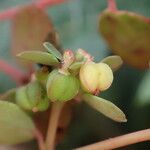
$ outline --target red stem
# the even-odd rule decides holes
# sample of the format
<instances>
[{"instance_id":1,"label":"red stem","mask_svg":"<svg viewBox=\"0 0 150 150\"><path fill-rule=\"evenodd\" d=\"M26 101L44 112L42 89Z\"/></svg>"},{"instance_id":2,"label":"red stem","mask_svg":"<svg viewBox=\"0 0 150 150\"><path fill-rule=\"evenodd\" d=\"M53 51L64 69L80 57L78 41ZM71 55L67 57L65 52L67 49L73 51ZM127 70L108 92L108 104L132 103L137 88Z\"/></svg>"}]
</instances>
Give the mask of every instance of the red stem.
<instances>
[{"instance_id":1,"label":"red stem","mask_svg":"<svg viewBox=\"0 0 150 150\"><path fill-rule=\"evenodd\" d=\"M43 9L44 9L49 6L52 6L63 2L66 0L42 0L44 1L40 0L37 2L32 3L35 4L38 8ZM0 13L0 20L3 20L12 18L17 12L19 7L13 7L15 8L11 8L7 10L5 10L1 12Z\"/></svg>"},{"instance_id":2,"label":"red stem","mask_svg":"<svg viewBox=\"0 0 150 150\"><path fill-rule=\"evenodd\" d=\"M117 10L116 1L114 0L107 0L108 2L108 9L113 12Z\"/></svg>"},{"instance_id":3,"label":"red stem","mask_svg":"<svg viewBox=\"0 0 150 150\"><path fill-rule=\"evenodd\" d=\"M35 137L38 143L39 149L40 150L45 150L46 149L44 141L43 136L40 131L36 128L34 132Z\"/></svg>"},{"instance_id":4,"label":"red stem","mask_svg":"<svg viewBox=\"0 0 150 150\"><path fill-rule=\"evenodd\" d=\"M49 6L53 6L54 5L59 4L65 1L66 0L42 0L44 1L40 0L42 1L38 1L36 4L37 7L43 9L44 9Z\"/></svg>"},{"instance_id":5,"label":"red stem","mask_svg":"<svg viewBox=\"0 0 150 150\"><path fill-rule=\"evenodd\" d=\"M23 80L28 77L22 72L16 68L12 66L5 61L4 60L0 60L0 71L5 73L9 76L14 80L16 81L16 83L20 85L21 83L22 85Z\"/></svg>"},{"instance_id":6,"label":"red stem","mask_svg":"<svg viewBox=\"0 0 150 150\"><path fill-rule=\"evenodd\" d=\"M146 129L144 130L143 130L131 133L121 136L106 140L93 144L79 148L75 149L76 150L109 150L118 148L129 145L145 141L150 141L150 129Z\"/></svg>"},{"instance_id":7,"label":"red stem","mask_svg":"<svg viewBox=\"0 0 150 150\"><path fill-rule=\"evenodd\" d=\"M16 6L15 8L11 8L2 12L0 12L0 20L2 20L7 19L12 17L17 13L18 9Z\"/></svg>"}]
</instances>

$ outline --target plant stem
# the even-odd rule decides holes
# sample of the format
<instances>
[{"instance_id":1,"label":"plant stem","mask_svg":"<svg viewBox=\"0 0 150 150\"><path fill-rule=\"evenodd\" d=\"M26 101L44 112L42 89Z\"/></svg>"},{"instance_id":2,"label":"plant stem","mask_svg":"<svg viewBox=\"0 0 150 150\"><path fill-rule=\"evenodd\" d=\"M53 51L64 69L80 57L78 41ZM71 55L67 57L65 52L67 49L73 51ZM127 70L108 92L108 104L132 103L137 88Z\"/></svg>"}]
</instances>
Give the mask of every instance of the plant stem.
<instances>
[{"instance_id":1,"label":"plant stem","mask_svg":"<svg viewBox=\"0 0 150 150\"><path fill-rule=\"evenodd\" d=\"M60 102L54 102L52 105L49 119L49 123L48 128L46 140L46 150L54 150L55 145L55 141L56 133L58 125L58 121L60 116L61 111L64 105L64 103Z\"/></svg>"},{"instance_id":2,"label":"plant stem","mask_svg":"<svg viewBox=\"0 0 150 150\"><path fill-rule=\"evenodd\" d=\"M49 6L53 6L54 5L59 4L65 1L66 0L42 0L44 1L40 0L42 1L39 0L36 4L38 8L44 9Z\"/></svg>"},{"instance_id":3,"label":"plant stem","mask_svg":"<svg viewBox=\"0 0 150 150\"><path fill-rule=\"evenodd\" d=\"M108 2L108 8L109 10L114 12L115 11L117 10L116 3L116 1L114 0L107 0Z\"/></svg>"},{"instance_id":4,"label":"plant stem","mask_svg":"<svg viewBox=\"0 0 150 150\"><path fill-rule=\"evenodd\" d=\"M49 6L52 6L63 2L66 0L42 0L44 1L40 0L31 4L35 4L38 8L43 9L44 9ZM15 15L18 11L19 7L13 7L15 8L10 8L7 10L3 10L5 11L0 12L0 20L10 19L11 18L15 16Z\"/></svg>"},{"instance_id":5,"label":"plant stem","mask_svg":"<svg viewBox=\"0 0 150 150\"><path fill-rule=\"evenodd\" d=\"M10 64L3 60L0 60L0 71L1 71L5 73L11 77L14 81L17 81L15 82L19 85L21 85L23 80L27 78L27 75L26 75L18 69L10 65Z\"/></svg>"},{"instance_id":6,"label":"plant stem","mask_svg":"<svg viewBox=\"0 0 150 150\"><path fill-rule=\"evenodd\" d=\"M147 129L143 130L131 133L121 136L106 140L93 144L79 148L75 149L76 150L108 150L118 148L132 144L133 144L145 141L150 141L150 129Z\"/></svg>"},{"instance_id":7,"label":"plant stem","mask_svg":"<svg viewBox=\"0 0 150 150\"><path fill-rule=\"evenodd\" d=\"M18 9L17 7L13 7L15 8L11 8L2 12L0 12L0 20L2 20L7 19L12 17L17 13Z\"/></svg>"},{"instance_id":8,"label":"plant stem","mask_svg":"<svg viewBox=\"0 0 150 150\"><path fill-rule=\"evenodd\" d=\"M41 133L37 128L34 132L36 138L38 143L39 149L40 150L45 150L46 149L45 145L42 134Z\"/></svg>"}]
</instances>

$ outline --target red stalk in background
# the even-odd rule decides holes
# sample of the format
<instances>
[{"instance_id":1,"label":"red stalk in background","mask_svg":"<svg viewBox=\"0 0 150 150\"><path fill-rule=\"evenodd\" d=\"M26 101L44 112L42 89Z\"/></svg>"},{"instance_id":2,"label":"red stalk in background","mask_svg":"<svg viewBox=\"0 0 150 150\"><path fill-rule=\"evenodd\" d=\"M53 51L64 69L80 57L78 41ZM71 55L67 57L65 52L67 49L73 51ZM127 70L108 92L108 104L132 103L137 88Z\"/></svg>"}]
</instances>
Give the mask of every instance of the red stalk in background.
<instances>
[{"instance_id":1,"label":"red stalk in background","mask_svg":"<svg viewBox=\"0 0 150 150\"><path fill-rule=\"evenodd\" d=\"M116 1L114 0L107 0L108 2L108 9L113 12L115 12L117 10Z\"/></svg>"},{"instance_id":2,"label":"red stalk in background","mask_svg":"<svg viewBox=\"0 0 150 150\"><path fill-rule=\"evenodd\" d=\"M44 9L49 6L53 6L54 5L59 4L65 1L66 0L39 0L39 1L31 3L31 4L35 4L38 8L43 9ZM19 8L20 7L13 7L15 8L11 8L7 10L5 10L1 12L0 13L0 20L10 19L11 18L16 14Z\"/></svg>"},{"instance_id":3,"label":"red stalk in background","mask_svg":"<svg viewBox=\"0 0 150 150\"><path fill-rule=\"evenodd\" d=\"M3 72L9 76L19 85L21 85L28 80L30 75L28 73L28 75L24 73L15 67L11 65L4 60L0 60L0 71Z\"/></svg>"}]
</instances>

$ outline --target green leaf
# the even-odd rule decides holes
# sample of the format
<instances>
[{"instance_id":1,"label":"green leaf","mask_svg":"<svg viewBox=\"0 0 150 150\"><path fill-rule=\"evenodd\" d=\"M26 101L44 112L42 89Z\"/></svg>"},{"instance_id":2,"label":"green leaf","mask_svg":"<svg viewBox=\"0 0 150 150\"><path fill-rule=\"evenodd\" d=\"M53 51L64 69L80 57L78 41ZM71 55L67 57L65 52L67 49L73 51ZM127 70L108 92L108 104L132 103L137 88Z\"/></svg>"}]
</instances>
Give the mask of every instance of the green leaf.
<instances>
[{"instance_id":1,"label":"green leaf","mask_svg":"<svg viewBox=\"0 0 150 150\"><path fill-rule=\"evenodd\" d=\"M118 11L112 12L107 9L102 14L101 12L100 23L99 21L100 26L99 27L101 34L104 38L113 52L118 55L127 63L135 67L142 68L147 68L149 67L150 53L149 43L150 39L150 22L149 18L146 18L143 16L138 15L132 12L124 11Z\"/></svg>"},{"instance_id":2,"label":"green leaf","mask_svg":"<svg viewBox=\"0 0 150 150\"><path fill-rule=\"evenodd\" d=\"M59 64L59 62L53 55L46 52L36 51L27 51L23 52L17 55L17 57L21 58L22 59L26 59L24 60L30 61L34 63L37 63L47 65L55 65Z\"/></svg>"},{"instance_id":3,"label":"green leaf","mask_svg":"<svg viewBox=\"0 0 150 150\"><path fill-rule=\"evenodd\" d=\"M48 51L50 53L60 60L64 59L63 58L61 53L50 43L48 42L46 42L43 44L44 46Z\"/></svg>"},{"instance_id":4,"label":"green leaf","mask_svg":"<svg viewBox=\"0 0 150 150\"><path fill-rule=\"evenodd\" d=\"M76 62L72 64L69 68L69 70L71 73L78 74L81 67L84 63L84 61L80 62Z\"/></svg>"},{"instance_id":5,"label":"green leaf","mask_svg":"<svg viewBox=\"0 0 150 150\"><path fill-rule=\"evenodd\" d=\"M126 122L127 120L124 113L116 106L112 103L111 102L99 97L88 94L83 94L83 98L85 102L95 109L103 114L108 117L115 121L120 122Z\"/></svg>"},{"instance_id":6,"label":"green leaf","mask_svg":"<svg viewBox=\"0 0 150 150\"><path fill-rule=\"evenodd\" d=\"M120 56L115 55L113 56L109 56L103 59L101 62L106 63L108 66L109 64L109 67L113 70L111 71L115 71L118 70L121 66L123 62Z\"/></svg>"},{"instance_id":7,"label":"green leaf","mask_svg":"<svg viewBox=\"0 0 150 150\"><path fill-rule=\"evenodd\" d=\"M0 144L17 144L31 140L35 137L34 136L33 132L35 128L34 124L30 117L24 112L15 104L8 102L4 101L0 101Z\"/></svg>"},{"instance_id":8,"label":"green leaf","mask_svg":"<svg viewBox=\"0 0 150 150\"><path fill-rule=\"evenodd\" d=\"M14 102L15 101L16 89L11 89L9 90L3 94L0 95L0 99L3 100L11 102Z\"/></svg>"}]
</instances>

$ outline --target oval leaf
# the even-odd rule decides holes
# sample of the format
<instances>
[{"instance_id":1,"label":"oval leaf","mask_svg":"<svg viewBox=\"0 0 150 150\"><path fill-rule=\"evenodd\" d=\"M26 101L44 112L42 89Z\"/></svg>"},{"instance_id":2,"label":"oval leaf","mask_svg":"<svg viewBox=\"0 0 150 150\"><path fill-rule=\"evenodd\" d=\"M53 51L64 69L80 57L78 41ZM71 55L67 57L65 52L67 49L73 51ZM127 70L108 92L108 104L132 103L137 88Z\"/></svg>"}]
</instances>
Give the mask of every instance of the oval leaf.
<instances>
[{"instance_id":1,"label":"oval leaf","mask_svg":"<svg viewBox=\"0 0 150 150\"><path fill-rule=\"evenodd\" d=\"M37 63L47 65L55 65L59 64L58 60L53 55L46 52L36 51L27 51L23 52L17 55L17 57L21 58L22 59L26 59L24 60L30 61L34 63Z\"/></svg>"},{"instance_id":2,"label":"oval leaf","mask_svg":"<svg viewBox=\"0 0 150 150\"><path fill-rule=\"evenodd\" d=\"M110 12L108 9L101 14L100 22L100 26L99 28L102 35L106 41L109 45L113 52L120 56L127 63L135 67L142 68L147 68L150 66L148 66L150 58L150 48L149 44L150 38L150 21L149 19L131 12L123 11Z\"/></svg>"},{"instance_id":3,"label":"oval leaf","mask_svg":"<svg viewBox=\"0 0 150 150\"><path fill-rule=\"evenodd\" d=\"M110 118L115 121L120 122L125 122L127 121L124 113L116 106L112 103L111 102L99 97L88 94L84 94L83 97L84 101L92 107L106 116Z\"/></svg>"},{"instance_id":4,"label":"oval leaf","mask_svg":"<svg viewBox=\"0 0 150 150\"><path fill-rule=\"evenodd\" d=\"M123 62L120 56L115 55L113 56L109 56L103 59L101 62L106 63L108 65L109 65L113 72L114 71L115 71L119 69L123 63Z\"/></svg>"},{"instance_id":5,"label":"oval leaf","mask_svg":"<svg viewBox=\"0 0 150 150\"><path fill-rule=\"evenodd\" d=\"M31 140L35 137L34 136L33 132L35 128L34 124L30 117L24 112L15 104L8 102L4 101L0 101L0 144L17 144Z\"/></svg>"},{"instance_id":6,"label":"oval leaf","mask_svg":"<svg viewBox=\"0 0 150 150\"><path fill-rule=\"evenodd\" d=\"M61 53L50 43L48 42L46 42L43 44L44 46L48 51L50 53L60 60L64 59L63 58Z\"/></svg>"},{"instance_id":7,"label":"oval leaf","mask_svg":"<svg viewBox=\"0 0 150 150\"><path fill-rule=\"evenodd\" d=\"M23 51L37 50L41 51L45 51L45 49L43 46L43 42L48 41L49 41L55 45L56 47L59 42L58 39L58 37L53 27L53 25L47 14L41 9L38 8L34 5L29 5L19 8L19 9L15 15L12 20L12 52L14 56ZM21 64L25 66L27 65L25 63L21 61Z\"/></svg>"},{"instance_id":8,"label":"oval leaf","mask_svg":"<svg viewBox=\"0 0 150 150\"><path fill-rule=\"evenodd\" d=\"M76 62L72 64L69 68L69 70L71 73L78 74L81 67L84 63L84 61L80 62Z\"/></svg>"}]
</instances>

